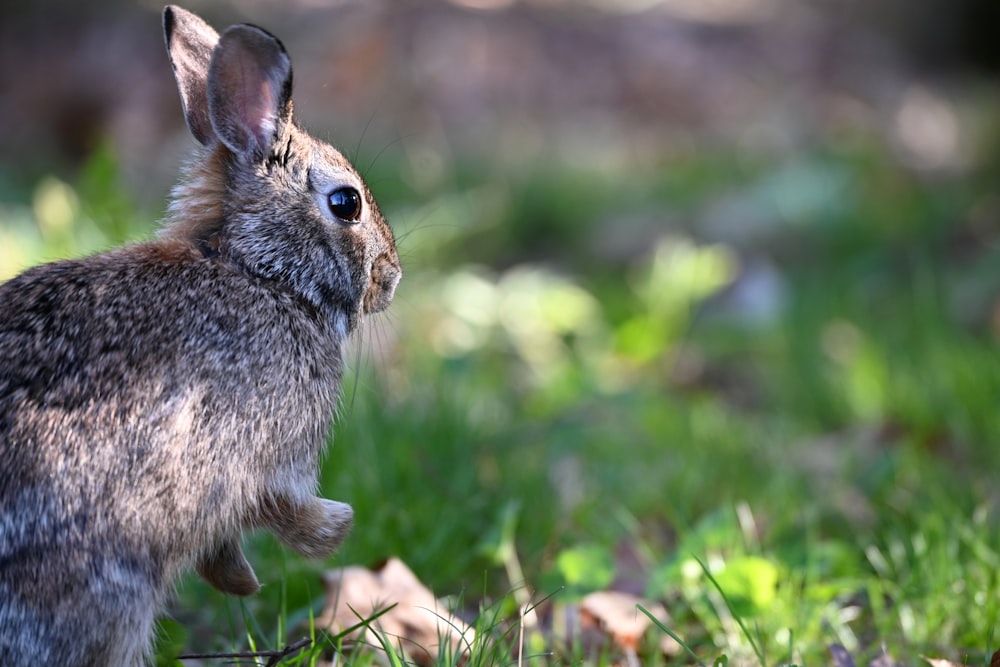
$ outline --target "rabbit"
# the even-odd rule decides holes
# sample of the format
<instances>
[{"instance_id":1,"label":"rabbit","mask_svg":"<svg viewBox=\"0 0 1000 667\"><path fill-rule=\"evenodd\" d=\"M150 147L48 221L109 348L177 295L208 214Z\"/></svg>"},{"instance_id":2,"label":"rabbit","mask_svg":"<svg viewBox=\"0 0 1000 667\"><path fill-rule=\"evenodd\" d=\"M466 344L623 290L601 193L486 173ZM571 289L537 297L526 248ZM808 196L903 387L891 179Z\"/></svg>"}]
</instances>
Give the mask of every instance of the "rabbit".
<instances>
[{"instance_id":1,"label":"rabbit","mask_svg":"<svg viewBox=\"0 0 1000 667\"><path fill-rule=\"evenodd\" d=\"M359 174L338 151L306 134L292 119L292 66L282 42L263 29L247 24L232 25L220 35L199 17L174 5L162 13L166 44L187 124L200 148L173 194L157 237L86 258L57 261L32 268L0 286L0 665L133 666L149 660L156 619L180 574L192 568L217 589L241 596L258 591L258 581L240 546L242 532L264 527L305 558L325 558L339 546L353 523L351 506L314 496L318 462L333 428L346 341L365 316L388 308L402 274L393 234Z\"/></svg>"}]
</instances>

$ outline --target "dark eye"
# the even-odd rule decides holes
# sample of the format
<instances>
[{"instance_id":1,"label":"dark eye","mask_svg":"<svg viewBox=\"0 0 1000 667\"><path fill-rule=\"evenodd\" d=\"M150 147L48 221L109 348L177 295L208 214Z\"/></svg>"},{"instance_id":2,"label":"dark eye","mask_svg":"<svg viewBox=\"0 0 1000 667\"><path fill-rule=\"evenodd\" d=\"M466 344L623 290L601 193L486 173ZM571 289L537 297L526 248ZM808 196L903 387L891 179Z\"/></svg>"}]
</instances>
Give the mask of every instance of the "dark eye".
<instances>
[{"instance_id":1,"label":"dark eye","mask_svg":"<svg viewBox=\"0 0 1000 667\"><path fill-rule=\"evenodd\" d=\"M328 196L329 206L332 214L344 221L351 222L355 222L360 218L362 207L360 194L356 189L349 187L344 187L333 192Z\"/></svg>"}]
</instances>

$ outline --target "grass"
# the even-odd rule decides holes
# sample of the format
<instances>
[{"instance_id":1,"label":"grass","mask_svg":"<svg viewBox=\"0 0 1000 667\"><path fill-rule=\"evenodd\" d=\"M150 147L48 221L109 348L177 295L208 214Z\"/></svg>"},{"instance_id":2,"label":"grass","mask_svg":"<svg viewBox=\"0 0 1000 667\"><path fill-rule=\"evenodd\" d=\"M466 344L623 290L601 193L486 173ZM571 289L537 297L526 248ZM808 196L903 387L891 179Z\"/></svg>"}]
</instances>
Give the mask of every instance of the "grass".
<instances>
[{"instance_id":1,"label":"grass","mask_svg":"<svg viewBox=\"0 0 1000 667\"><path fill-rule=\"evenodd\" d=\"M309 632L322 598L322 568L399 556L439 594L461 600L478 631L466 665L511 665L519 619L515 588L562 605L616 577L666 605L671 619L654 630L682 640L683 653L663 656L651 635L638 656L643 664L828 664L828 645L841 644L861 663L885 650L910 665L923 655L988 665L1000 616L1000 535L994 485L1000 441L1000 361L991 311L1000 279L993 238L970 246L971 212L990 190L975 177L929 183L875 152L860 157L817 152L794 164L733 167L717 156L689 157L668 171L593 180L584 172L539 167L490 192L491 169L469 164L439 191L419 193L393 184L383 207L394 213L409 271L391 312L361 334L332 449L321 472L321 492L354 505L357 525L339 554L327 564L305 563L264 534L248 539L248 552L265 588L246 602L229 601L189 576L161 632L160 665L184 650L244 651L282 648ZM127 198L114 186L113 159L102 153L75 183L43 180L32 193L6 203L0 222L8 253L0 272L56 254L77 254L147 232ZM755 239L728 240L712 232L709 214L721 199L774 215ZM613 228L624 252L605 254L609 228L653 209L662 220L681 220L646 243L647 228ZM613 653L554 655L545 644L527 646L522 663L610 664ZM780 282L763 288L764 307L739 290L755 261L772 267ZM340 658L349 665L373 664L371 653L349 651ZM322 651L315 648L281 664L316 664ZM392 665L403 659L379 633ZM485 200L492 206L482 219L470 214ZM340 644L315 635L325 651Z\"/></svg>"}]
</instances>

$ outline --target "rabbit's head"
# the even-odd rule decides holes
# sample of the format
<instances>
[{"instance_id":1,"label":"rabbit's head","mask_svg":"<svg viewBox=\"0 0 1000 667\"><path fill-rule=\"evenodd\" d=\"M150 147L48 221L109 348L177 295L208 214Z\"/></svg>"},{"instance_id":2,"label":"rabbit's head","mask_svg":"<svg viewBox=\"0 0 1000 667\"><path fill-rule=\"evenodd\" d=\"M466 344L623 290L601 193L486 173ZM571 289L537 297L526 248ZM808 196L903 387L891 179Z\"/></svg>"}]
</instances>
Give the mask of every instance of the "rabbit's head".
<instances>
[{"instance_id":1,"label":"rabbit's head","mask_svg":"<svg viewBox=\"0 0 1000 667\"><path fill-rule=\"evenodd\" d=\"M234 25L220 36L198 16L172 5L163 11L166 42L189 130L205 149L189 169L188 177L175 191L163 237L196 244L206 258L229 262L238 269L293 293L348 332L354 328L363 314L380 311L389 305L401 273L392 233L360 175L337 150L305 133L292 119L292 72L290 59L278 38L252 25Z\"/></svg>"}]
</instances>

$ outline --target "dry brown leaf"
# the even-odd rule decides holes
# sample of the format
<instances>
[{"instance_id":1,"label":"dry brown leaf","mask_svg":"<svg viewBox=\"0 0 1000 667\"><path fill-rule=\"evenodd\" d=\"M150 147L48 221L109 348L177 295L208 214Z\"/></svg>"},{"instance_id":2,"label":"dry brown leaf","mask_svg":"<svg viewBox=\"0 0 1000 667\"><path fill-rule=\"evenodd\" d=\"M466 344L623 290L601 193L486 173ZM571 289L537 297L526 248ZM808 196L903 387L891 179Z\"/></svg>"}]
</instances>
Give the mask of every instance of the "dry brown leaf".
<instances>
[{"instance_id":1,"label":"dry brown leaf","mask_svg":"<svg viewBox=\"0 0 1000 667\"><path fill-rule=\"evenodd\" d=\"M589 624L599 627L610 636L617 646L626 650L637 651L644 634L652 624L651 619L637 608L640 604L665 626L669 621L667 611L661 604L648 601L632 594L618 591L599 591L586 595L580 603L581 625L586 628ZM679 647L674 639L665 633L659 645L665 655L674 655L679 651Z\"/></svg>"},{"instance_id":2,"label":"dry brown leaf","mask_svg":"<svg viewBox=\"0 0 1000 667\"><path fill-rule=\"evenodd\" d=\"M964 667L959 664L946 659L942 659L930 658L925 656L921 656L923 660L924 660L928 663L933 667Z\"/></svg>"},{"instance_id":3,"label":"dry brown leaf","mask_svg":"<svg viewBox=\"0 0 1000 667\"><path fill-rule=\"evenodd\" d=\"M405 652L408 657L419 665L430 665L436 663L443 639L453 656L460 653L473 641L474 630L452 614L445 607L402 561L392 557L381 566L372 570L359 566L351 566L329 571L323 576L328 598L326 605L317 621L318 625L336 634L359 623L394 605L392 609L372 621L372 627ZM349 633L348 638L357 641L366 632L364 627ZM379 649L377 640L369 635L365 642Z\"/></svg>"}]
</instances>

